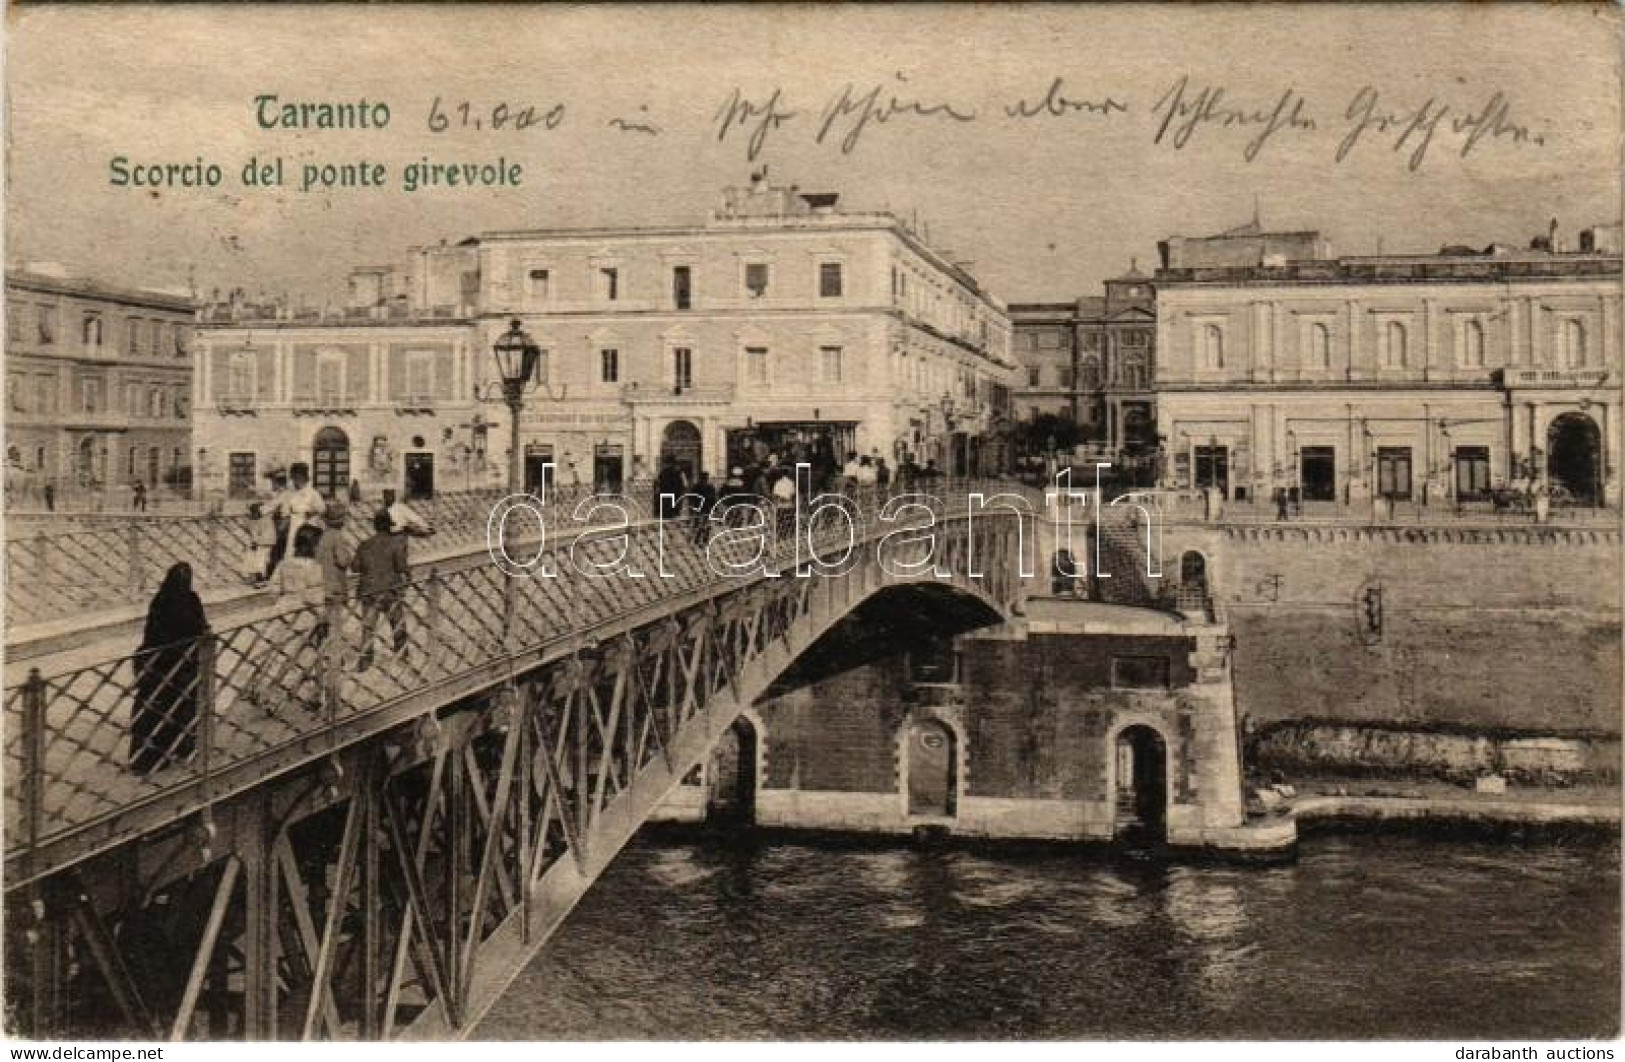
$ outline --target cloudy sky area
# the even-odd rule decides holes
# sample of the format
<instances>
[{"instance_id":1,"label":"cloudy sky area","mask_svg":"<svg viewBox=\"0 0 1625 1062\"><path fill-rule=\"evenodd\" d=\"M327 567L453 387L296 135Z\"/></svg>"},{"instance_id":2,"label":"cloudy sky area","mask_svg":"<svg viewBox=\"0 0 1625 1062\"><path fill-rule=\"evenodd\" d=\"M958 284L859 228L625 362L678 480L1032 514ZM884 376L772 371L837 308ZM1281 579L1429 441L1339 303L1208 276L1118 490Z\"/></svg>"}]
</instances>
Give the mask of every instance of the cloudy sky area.
<instances>
[{"instance_id":1,"label":"cloudy sky area","mask_svg":"<svg viewBox=\"0 0 1625 1062\"><path fill-rule=\"evenodd\" d=\"M1249 220L1256 195L1267 227L1322 229L1339 253L1436 250L1443 243L1525 242L1555 216L1566 233L1620 216L1620 14L1606 6L1440 6L1236 7L665 7L601 9L494 7L11 7L7 39L7 260L51 260L114 283L216 287L339 296L350 265L398 260L406 247L496 229L702 220L722 188L747 179L749 127L717 139L717 114L732 93L794 113L766 135L759 157L776 181L842 192L845 207L915 214L998 294L1013 302L1088 294L1135 259L1152 267L1156 241L1172 234L1208 234ZM1156 105L1182 77L1192 104L1204 88L1224 90L1222 108L1271 111L1287 92L1314 129L1277 129L1247 162L1243 152L1264 126L1201 122L1177 150ZM253 99L265 93L306 101L387 100L393 115L387 131L293 132L258 129ZM390 189L244 191L237 176L253 155L284 158L290 184L306 161L387 163ZM525 175L519 189L401 192L400 167L425 158L439 162L520 161ZM858 98L876 86L905 103L949 104L975 121L908 115L869 124L849 153L840 147L858 114L837 118L824 144L815 140L824 112L849 84ZM226 173L222 188L149 191L109 186L109 159L119 154L141 163L216 161ZM476 116L498 104L565 107L556 130L456 129L461 100ZM1119 102L1126 111L1008 118L1007 106L1039 100L1057 76L1068 99ZM1481 112L1500 94L1502 127L1523 126L1530 139L1485 136L1462 158L1467 133L1452 124ZM1343 162L1333 161L1362 88L1397 125L1366 128ZM1426 102L1445 109L1418 169L1409 166L1419 135L1393 150L1404 128ZM455 127L434 134L427 119L437 95ZM658 127L656 135L613 128L614 118Z\"/></svg>"}]
</instances>

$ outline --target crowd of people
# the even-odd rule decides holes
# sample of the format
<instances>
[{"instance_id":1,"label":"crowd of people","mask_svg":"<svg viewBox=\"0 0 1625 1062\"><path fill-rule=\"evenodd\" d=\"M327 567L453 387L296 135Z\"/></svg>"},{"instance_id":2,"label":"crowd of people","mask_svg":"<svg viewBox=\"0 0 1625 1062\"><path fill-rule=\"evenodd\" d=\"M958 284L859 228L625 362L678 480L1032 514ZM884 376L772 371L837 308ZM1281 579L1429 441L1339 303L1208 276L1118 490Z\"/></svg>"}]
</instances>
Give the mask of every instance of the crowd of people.
<instances>
[{"instance_id":1,"label":"crowd of people","mask_svg":"<svg viewBox=\"0 0 1625 1062\"><path fill-rule=\"evenodd\" d=\"M357 543L346 529L350 505L336 497L325 497L311 486L308 465L296 462L285 475L273 475L270 501L250 505L252 544L245 562L245 576L257 587L270 590L290 617L291 635L260 650L245 688L249 700L271 710L287 693L289 673L314 657L330 665L336 662L332 625L350 600L353 575L360 608L360 644L355 666L359 673L371 668L380 620L387 622L394 653L406 651L408 635L403 589L410 579L408 539L433 535L433 527L388 489L373 517L371 535ZM132 770L143 775L189 758L195 749L201 642L211 630L188 563L173 564L149 605L142 641L135 657L135 697L130 729Z\"/></svg>"}]
</instances>

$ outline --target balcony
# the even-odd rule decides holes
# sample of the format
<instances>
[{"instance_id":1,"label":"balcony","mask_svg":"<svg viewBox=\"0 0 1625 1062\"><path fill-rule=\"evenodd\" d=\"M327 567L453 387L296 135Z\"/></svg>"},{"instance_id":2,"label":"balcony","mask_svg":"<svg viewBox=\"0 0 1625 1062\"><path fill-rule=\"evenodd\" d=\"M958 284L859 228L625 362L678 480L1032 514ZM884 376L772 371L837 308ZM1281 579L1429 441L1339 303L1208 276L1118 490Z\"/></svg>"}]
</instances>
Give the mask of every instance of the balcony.
<instances>
[{"instance_id":1,"label":"balcony","mask_svg":"<svg viewBox=\"0 0 1625 1062\"><path fill-rule=\"evenodd\" d=\"M321 391L293 396L292 408L295 415L353 415L356 411L356 402L340 391Z\"/></svg>"},{"instance_id":2,"label":"balcony","mask_svg":"<svg viewBox=\"0 0 1625 1062\"><path fill-rule=\"evenodd\" d=\"M396 411L403 415L426 414L433 414L438 403L438 399L433 394L415 393L397 395L393 400L393 405Z\"/></svg>"},{"instance_id":3,"label":"balcony","mask_svg":"<svg viewBox=\"0 0 1625 1062\"><path fill-rule=\"evenodd\" d=\"M250 416L257 415L259 403L257 395L246 393L227 393L218 397L216 404L217 411L223 416L245 415Z\"/></svg>"},{"instance_id":4,"label":"balcony","mask_svg":"<svg viewBox=\"0 0 1625 1062\"><path fill-rule=\"evenodd\" d=\"M733 402L737 388L731 384L692 386L679 387L671 384L643 385L634 383L621 386L621 400L630 404L679 404L684 405L723 404Z\"/></svg>"}]
</instances>

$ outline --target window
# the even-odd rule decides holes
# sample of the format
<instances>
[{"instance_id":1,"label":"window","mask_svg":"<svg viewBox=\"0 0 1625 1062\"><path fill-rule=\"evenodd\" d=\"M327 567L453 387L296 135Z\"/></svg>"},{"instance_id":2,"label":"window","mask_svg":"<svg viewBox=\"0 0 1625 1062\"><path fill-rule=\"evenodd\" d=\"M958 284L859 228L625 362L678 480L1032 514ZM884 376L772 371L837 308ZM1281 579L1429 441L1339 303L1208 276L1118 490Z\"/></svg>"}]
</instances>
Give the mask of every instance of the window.
<instances>
[{"instance_id":1,"label":"window","mask_svg":"<svg viewBox=\"0 0 1625 1062\"><path fill-rule=\"evenodd\" d=\"M165 397L161 389L152 386L148 394L148 415L153 418L164 417Z\"/></svg>"},{"instance_id":2,"label":"window","mask_svg":"<svg viewBox=\"0 0 1625 1062\"><path fill-rule=\"evenodd\" d=\"M48 307L39 307L36 312L37 339L40 344L47 345L54 343L54 330L53 310Z\"/></svg>"},{"instance_id":3,"label":"window","mask_svg":"<svg viewBox=\"0 0 1625 1062\"><path fill-rule=\"evenodd\" d=\"M1328 325L1317 322L1311 325L1309 335L1307 365L1312 368L1323 369L1329 368L1330 358L1330 334Z\"/></svg>"},{"instance_id":4,"label":"window","mask_svg":"<svg viewBox=\"0 0 1625 1062\"><path fill-rule=\"evenodd\" d=\"M127 455L127 476L132 479L136 476L136 467L138 456L138 448L132 445L129 449Z\"/></svg>"},{"instance_id":5,"label":"window","mask_svg":"<svg viewBox=\"0 0 1625 1062\"><path fill-rule=\"evenodd\" d=\"M745 288L750 297L757 298L765 296L768 290L770 274L768 263L748 263L745 267Z\"/></svg>"},{"instance_id":6,"label":"window","mask_svg":"<svg viewBox=\"0 0 1625 1062\"><path fill-rule=\"evenodd\" d=\"M768 381L768 350L764 347L747 347L745 351L746 371L746 379L748 383L764 387Z\"/></svg>"},{"instance_id":7,"label":"window","mask_svg":"<svg viewBox=\"0 0 1625 1062\"><path fill-rule=\"evenodd\" d=\"M98 349L102 346L103 326L101 317L96 314L87 314L84 318L82 324L82 341L85 348Z\"/></svg>"},{"instance_id":8,"label":"window","mask_svg":"<svg viewBox=\"0 0 1625 1062\"><path fill-rule=\"evenodd\" d=\"M1462 330L1462 349L1460 362L1463 366L1476 368L1485 365L1484 340L1484 330L1481 322L1475 319L1466 321Z\"/></svg>"},{"instance_id":9,"label":"window","mask_svg":"<svg viewBox=\"0 0 1625 1062\"><path fill-rule=\"evenodd\" d=\"M416 402L422 402L432 398L434 394L434 367L432 353L418 351L410 353L407 357L405 367L405 397Z\"/></svg>"},{"instance_id":10,"label":"window","mask_svg":"<svg viewBox=\"0 0 1625 1062\"><path fill-rule=\"evenodd\" d=\"M1044 329L1038 333L1038 346L1043 349L1058 349L1061 345L1061 337L1059 331L1052 329Z\"/></svg>"},{"instance_id":11,"label":"window","mask_svg":"<svg viewBox=\"0 0 1625 1062\"><path fill-rule=\"evenodd\" d=\"M1040 386L1041 374L1041 369L1037 366L1029 366L1028 371L1029 387L1036 387Z\"/></svg>"},{"instance_id":12,"label":"window","mask_svg":"<svg viewBox=\"0 0 1625 1062\"><path fill-rule=\"evenodd\" d=\"M1453 450L1456 475L1456 491L1459 499L1481 498L1487 495L1490 489L1490 460L1488 447L1474 446L1470 447L1457 447Z\"/></svg>"},{"instance_id":13,"label":"window","mask_svg":"<svg viewBox=\"0 0 1625 1062\"><path fill-rule=\"evenodd\" d=\"M1399 500L1410 500L1412 493L1412 468L1411 449L1407 447L1380 447L1377 452L1378 492L1381 496Z\"/></svg>"},{"instance_id":14,"label":"window","mask_svg":"<svg viewBox=\"0 0 1625 1062\"><path fill-rule=\"evenodd\" d=\"M252 452L229 452L228 457L228 496L234 498L252 498L255 490L256 455Z\"/></svg>"},{"instance_id":15,"label":"window","mask_svg":"<svg viewBox=\"0 0 1625 1062\"><path fill-rule=\"evenodd\" d=\"M1087 358L1082 362L1080 385L1081 389L1092 391L1101 388L1101 379L1100 366L1098 360L1094 358Z\"/></svg>"},{"instance_id":16,"label":"window","mask_svg":"<svg viewBox=\"0 0 1625 1062\"><path fill-rule=\"evenodd\" d=\"M840 383L843 376L843 348L839 346L821 346L820 351L821 371L823 383Z\"/></svg>"},{"instance_id":17,"label":"window","mask_svg":"<svg viewBox=\"0 0 1625 1062\"><path fill-rule=\"evenodd\" d=\"M18 343L22 341L24 317L23 306L14 306L6 313L7 323L7 341L13 343Z\"/></svg>"},{"instance_id":18,"label":"window","mask_svg":"<svg viewBox=\"0 0 1625 1062\"><path fill-rule=\"evenodd\" d=\"M685 347L675 347L672 352L673 382L674 387L678 389L691 389L693 385L693 361L691 348ZM764 370L763 380L765 381L765 351L763 352Z\"/></svg>"},{"instance_id":19,"label":"window","mask_svg":"<svg viewBox=\"0 0 1625 1062\"><path fill-rule=\"evenodd\" d=\"M843 268L840 262L826 262L819 265L819 296L826 298L840 298L843 294Z\"/></svg>"},{"instance_id":20,"label":"window","mask_svg":"<svg viewBox=\"0 0 1625 1062\"><path fill-rule=\"evenodd\" d=\"M57 381L55 376L49 375L42 375L37 379L36 384L37 399L36 408L38 412L54 412L56 407L56 395Z\"/></svg>"},{"instance_id":21,"label":"window","mask_svg":"<svg viewBox=\"0 0 1625 1062\"><path fill-rule=\"evenodd\" d=\"M1134 330L1124 333L1123 337L1124 345L1128 347L1144 347L1148 345L1148 334L1142 330Z\"/></svg>"},{"instance_id":22,"label":"window","mask_svg":"<svg viewBox=\"0 0 1625 1062\"><path fill-rule=\"evenodd\" d=\"M187 390L183 387L177 387L174 392L173 399L174 416L178 419L186 419L187 415L188 397Z\"/></svg>"},{"instance_id":23,"label":"window","mask_svg":"<svg viewBox=\"0 0 1625 1062\"><path fill-rule=\"evenodd\" d=\"M692 286L691 267L684 265L673 266L672 273L672 289L673 303L676 309L687 310L691 308Z\"/></svg>"},{"instance_id":24,"label":"window","mask_svg":"<svg viewBox=\"0 0 1625 1062\"><path fill-rule=\"evenodd\" d=\"M529 298L535 300L545 300L549 298L550 292L550 273L548 269L542 268L532 268L528 272L526 280L526 293Z\"/></svg>"},{"instance_id":25,"label":"window","mask_svg":"<svg viewBox=\"0 0 1625 1062\"><path fill-rule=\"evenodd\" d=\"M139 320L133 318L128 321L127 328L127 350L129 354L134 355L141 353L143 323Z\"/></svg>"},{"instance_id":26,"label":"window","mask_svg":"<svg viewBox=\"0 0 1625 1062\"><path fill-rule=\"evenodd\" d=\"M257 365L255 353L251 351L238 351L231 356L228 372L228 396L238 400L247 400L254 397L257 389Z\"/></svg>"},{"instance_id":27,"label":"window","mask_svg":"<svg viewBox=\"0 0 1625 1062\"><path fill-rule=\"evenodd\" d=\"M82 401L82 413L97 413L100 403L100 386L98 380L87 378L81 381Z\"/></svg>"},{"instance_id":28,"label":"window","mask_svg":"<svg viewBox=\"0 0 1625 1062\"><path fill-rule=\"evenodd\" d=\"M316 398L323 403L341 403L344 399L344 362L341 354L325 353L318 356L316 364Z\"/></svg>"},{"instance_id":29,"label":"window","mask_svg":"<svg viewBox=\"0 0 1625 1062\"><path fill-rule=\"evenodd\" d=\"M1407 363L1407 343L1408 339L1405 327L1402 323L1396 321L1388 323L1385 329L1385 340L1383 354L1383 365L1387 368L1404 368Z\"/></svg>"},{"instance_id":30,"label":"window","mask_svg":"<svg viewBox=\"0 0 1625 1062\"><path fill-rule=\"evenodd\" d=\"M1586 356L1586 340L1584 327L1581 321L1570 318L1563 323L1560 334L1560 366L1567 368L1579 368L1585 366Z\"/></svg>"},{"instance_id":31,"label":"window","mask_svg":"<svg viewBox=\"0 0 1625 1062\"><path fill-rule=\"evenodd\" d=\"M36 469L43 471L46 467L46 448L43 446L38 446L35 453Z\"/></svg>"},{"instance_id":32,"label":"window","mask_svg":"<svg viewBox=\"0 0 1625 1062\"><path fill-rule=\"evenodd\" d=\"M1099 349L1100 343L1100 335L1096 332L1091 331L1083 333L1083 349L1090 351L1095 351Z\"/></svg>"},{"instance_id":33,"label":"window","mask_svg":"<svg viewBox=\"0 0 1625 1062\"><path fill-rule=\"evenodd\" d=\"M172 346L173 354L177 357L185 357L188 352L187 334L184 326L176 326L172 332Z\"/></svg>"},{"instance_id":34,"label":"window","mask_svg":"<svg viewBox=\"0 0 1625 1062\"><path fill-rule=\"evenodd\" d=\"M1058 368L1059 386L1063 389L1071 390L1074 385L1074 372L1070 366L1062 366Z\"/></svg>"},{"instance_id":35,"label":"window","mask_svg":"<svg viewBox=\"0 0 1625 1062\"><path fill-rule=\"evenodd\" d=\"M7 390L10 409L15 412L27 412L27 403L23 391L23 378L14 374L7 377Z\"/></svg>"},{"instance_id":36,"label":"window","mask_svg":"<svg viewBox=\"0 0 1625 1062\"><path fill-rule=\"evenodd\" d=\"M1142 688L1167 689L1170 685L1170 660L1165 656L1112 656L1111 661L1111 683L1114 688Z\"/></svg>"},{"instance_id":37,"label":"window","mask_svg":"<svg viewBox=\"0 0 1625 1062\"><path fill-rule=\"evenodd\" d=\"M1209 369L1224 369L1224 337L1222 329L1216 324L1207 324L1202 327L1201 338L1201 355L1203 367Z\"/></svg>"},{"instance_id":38,"label":"window","mask_svg":"<svg viewBox=\"0 0 1625 1062\"><path fill-rule=\"evenodd\" d=\"M600 353L600 378L602 383L613 384L618 382L618 348L601 348Z\"/></svg>"},{"instance_id":39,"label":"window","mask_svg":"<svg viewBox=\"0 0 1625 1062\"><path fill-rule=\"evenodd\" d=\"M617 301L619 294L619 271L617 267L605 267L599 269L599 281L600 297L606 301Z\"/></svg>"}]
</instances>

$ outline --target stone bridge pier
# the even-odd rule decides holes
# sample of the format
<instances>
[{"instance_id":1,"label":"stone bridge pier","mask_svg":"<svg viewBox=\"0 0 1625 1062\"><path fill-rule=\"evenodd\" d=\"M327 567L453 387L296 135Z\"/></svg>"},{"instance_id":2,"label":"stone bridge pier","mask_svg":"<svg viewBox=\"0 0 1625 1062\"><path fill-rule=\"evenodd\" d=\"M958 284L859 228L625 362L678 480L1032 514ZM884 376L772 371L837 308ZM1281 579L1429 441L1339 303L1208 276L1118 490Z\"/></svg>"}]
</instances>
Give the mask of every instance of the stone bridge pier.
<instances>
[{"instance_id":1,"label":"stone bridge pier","mask_svg":"<svg viewBox=\"0 0 1625 1062\"><path fill-rule=\"evenodd\" d=\"M736 820L745 804L757 826L793 830L911 834L923 830L967 837L1096 842L1134 840L1250 857L1289 854L1296 838L1289 820L1246 821L1239 732L1231 665L1233 641L1210 579L1223 542L1205 527L1151 528L1148 552L1145 514L1116 507L1095 521L1092 506L1073 510L1069 535L1064 512L1036 507L1024 531L1028 555L1020 603L1011 615L975 614L946 594L899 589L871 600L826 635L828 666L798 666L760 697L703 768L668 798L658 817L693 821L725 814ZM978 566L1016 564L1011 552Z\"/></svg>"}]
</instances>

